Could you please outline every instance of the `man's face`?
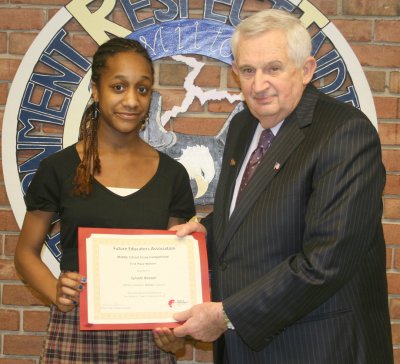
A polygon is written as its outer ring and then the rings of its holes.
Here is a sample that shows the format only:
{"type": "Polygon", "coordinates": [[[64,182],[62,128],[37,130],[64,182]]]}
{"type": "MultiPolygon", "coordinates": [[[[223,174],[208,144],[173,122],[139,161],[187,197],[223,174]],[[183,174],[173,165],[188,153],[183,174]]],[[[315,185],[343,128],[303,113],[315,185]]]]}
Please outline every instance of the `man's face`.
{"type": "Polygon", "coordinates": [[[287,117],[295,108],[299,102],[305,86],[310,82],[315,69],[315,60],[311,57],[307,58],[303,66],[297,68],[289,56],[286,35],[282,30],[272,30],[254,37],[240,37],[238,47],[237,58],[233,64],[233,69],[239,78],[242,93],[251,112],[260,122],[264,128],[271,128],[287,117]]]}

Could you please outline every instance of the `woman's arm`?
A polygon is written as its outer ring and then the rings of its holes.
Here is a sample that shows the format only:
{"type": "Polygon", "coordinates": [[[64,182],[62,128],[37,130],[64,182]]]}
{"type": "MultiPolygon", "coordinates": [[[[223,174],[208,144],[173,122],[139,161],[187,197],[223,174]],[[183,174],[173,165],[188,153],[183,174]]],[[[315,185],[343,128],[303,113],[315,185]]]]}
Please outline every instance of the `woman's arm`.
{"type": "Polygon", "coordinates": [[[25,216],[22,228],[16,249],[14,261],[16,268],[26,282],[34,289],[58,307],[62,312],[67,312],[73,309],[79,301],[79,293],[82,288],[81,282],[82,278],[78,273],[72,272],[63,273],[58,280],[44,263],[41,258],[41,251],[53,217],[54,213],[45,211],[36,210],[34,211],[28,211],[25,216]]]}

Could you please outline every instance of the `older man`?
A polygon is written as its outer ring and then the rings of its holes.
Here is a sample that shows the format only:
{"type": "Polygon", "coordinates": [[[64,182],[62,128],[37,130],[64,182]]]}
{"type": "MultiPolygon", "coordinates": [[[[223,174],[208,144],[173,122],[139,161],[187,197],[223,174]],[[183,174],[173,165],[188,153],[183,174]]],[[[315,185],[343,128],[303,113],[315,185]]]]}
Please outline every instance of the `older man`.
{"type": "Polygon", "coordinates": [[[215,363],[266,364],[340,364],[393,363],[385,270],[385,245],[381,225],[382,205],[381,196],[385,181],[385,172],[381,159],[380,142],[375,129],[362,112],[321,93],[310,84],[317,64],[311,54],[310,36],[299,20],[291,15],[280,10],[266,10],[249,17],[238,26],[231,41],[234,57],[233,70],[238,76],[247,107],[232,120],[227,138],[221,173],[215,199],[214,212],[203,220],[203,225],[193,222],[175,227],[179,236],[194,231],[207,231],[212,275],[212,302],[199,305],[175,315],[176,320],[187,321],[173,331],[177,337],[188,335],[203,341],[216,341],[215,363]]]}

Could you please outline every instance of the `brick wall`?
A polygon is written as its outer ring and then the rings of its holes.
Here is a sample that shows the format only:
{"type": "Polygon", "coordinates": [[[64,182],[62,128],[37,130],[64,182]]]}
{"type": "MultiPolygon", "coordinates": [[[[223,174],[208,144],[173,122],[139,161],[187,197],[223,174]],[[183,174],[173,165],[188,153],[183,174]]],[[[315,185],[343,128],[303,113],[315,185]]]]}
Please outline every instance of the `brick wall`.
{"type": "MultiPolygon", "coordinates": [[[[397,0],[309,0],[332,20],[348,41],[362,64],[373,94],[378,117],[379,133],[382,141],[384,162],[387,169],[387,182],[384,194],[384,213],[383,218],[387,249],[387,271],[389,287],[389,296],[396,363],[400,363],[400,81],[400,7],[397,0]]],[[[42,298],[22,283],[12,263],[19,230],[5,191],[3,172],[0,168],[0,364],[32,364],[38,362],[48,318],[48,308],[42,298]]],[[[0,127],[1,131],[8,90],[22,58],[32,41],[58,9],[70,1],[64,0],[0,0],[0,127]]],[[[216,135],[233,106],[225,102],[210,102],[203,105],[196,101],[188,112],[175,118],[172,126],[176,131],[195,134],[216,135]]],[[[163,110],[179,102],[183,96],[181,88],[187,69],[169,59],[156,62],[157,82],[156,87],[163,96],[163,110]]],[[[230,72],[229,68],[209,59],[206,67],[197,79],[198,86],[236,89],[237,85],[230,72]]],[[[181,363],[212,363],[211,345],[202,343],[187,344],[186,350],[180,357],[181,363]]],[[[67,26],[71,33],[69,41],[86,56],[92,54],[96,45],[76,23],[72,22],[67,26]]],[[[247,0],[244,11],[256,11],[266,6],[260,1],[247,0]]],[[[126,20],[117,9],[113,15],[115,20],[127,27],[126,20]]],[[[191,10],[197,5],[201,8],[203,1],[190,1],[191,10]]],[[[207,207],[202,207],[202,211],[208,211],[207,207]]],[[[221,4],[219,10],[225,9],[221,4]]],[[[201,9],[197,14],[201,17],[201,9]]]]}

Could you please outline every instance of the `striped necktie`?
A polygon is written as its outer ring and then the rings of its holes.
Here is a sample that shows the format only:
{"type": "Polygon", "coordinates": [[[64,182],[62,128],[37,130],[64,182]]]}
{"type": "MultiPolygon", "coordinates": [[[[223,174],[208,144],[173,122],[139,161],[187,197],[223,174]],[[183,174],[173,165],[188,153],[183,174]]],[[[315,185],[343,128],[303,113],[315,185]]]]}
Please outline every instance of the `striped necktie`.
{"type": "Polygon", "coordinates": [[[270,129],[266,129],[261,133],[257,148],[253,151],[248,162],[243,175],[238,194],[237,200],[238,200],[242,192],[248,184],[251,178],[266,152],[270,146],[274,137],[274,135],[270,129]]]}

